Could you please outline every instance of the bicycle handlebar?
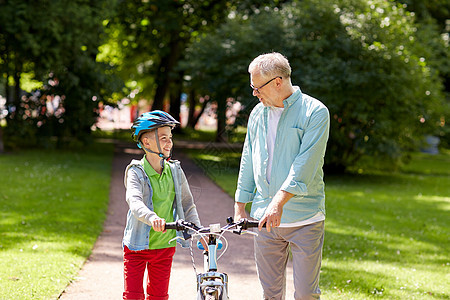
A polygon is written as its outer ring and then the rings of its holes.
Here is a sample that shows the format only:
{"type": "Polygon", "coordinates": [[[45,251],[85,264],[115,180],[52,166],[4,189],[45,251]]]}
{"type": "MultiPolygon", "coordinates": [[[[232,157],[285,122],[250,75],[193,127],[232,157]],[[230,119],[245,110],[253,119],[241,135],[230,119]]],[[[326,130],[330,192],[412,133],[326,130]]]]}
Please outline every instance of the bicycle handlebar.
{"type": "MultiPolygon", "coordinates": [[[[246,219],[243,219],[237,223],[240,224],[240,223],[243,224],[238,226],[240,226],[245,230],[249,228],[257,228],[259,225],[259,221],[250,220],[246,219]]],[[[265,224],[264,222],[263,227],[266,227],[266,223],[265,224]]]]}
{"type": "Polygon", "coordinates": [[[175,222],[170,222],[165,224],[165,229],[173,229],[179,231],[191,229],[198,231],[203,229],[197,226],[193,223],[182,220],[178,220],[175,222]]]}
{"type": "MultiPolygon", "coordinates": [[[[232,217],[226,219],[228,223],[220,228],[220,224],[211,224],[210,227],[199,227],[193,223],[182,220],[178,220],[175,222],[170,222],[165,224],[165,230],[170,229],[180,231],[182,232],[184,241],[192,237],[190,230],[195,232],[194,236],[200,236],[203,241],[208,244],[207,254],[211,250],[214,256],[211,261],[216,263],[207,267],[212,270],[217,270],[216,264],[218,259],[219,260],[226,251],[228,247],[228,243],[226,239],[223,235],[226,232],[231,232],[240,235],[244,233],[249,228],[259,227],[259,222],[246,219],[242,219],[235,223],[232,217]],[[216,247],[212,250],[208,248],[219,243],[222,237],[226,245],[221,255],[215,260],[216,247]],[[208,239],[204,238],[208,235],[208,239]]],[[[254,232],[248,232],[256,235],[254,232]]],[[[263,227],[265,227],[264,223],[263,227]]]]}
{"type": "MultiPolygon", "coordinates": [[[[235,223],[232,217],[228,217],[227,222],[228,224],[220,228],[220,231],[222,231],[235,227],[234,233],[241,234],[242,230],[246,230],[249,228],[254,228],[259,226],[259,223],[260,222],[246,219],[242,219],[235,223]]],[[[191,229],[198,232],[207,234],[211,232],[209,227],[199,227],[193,223],[182,220],[178,220],[175,222],[170,222],[165,224],[165,229],[171,229],[179,231],[183,231],[191,229]]],[[[265,223],[262,227],[266,227],[265,223]]]]}

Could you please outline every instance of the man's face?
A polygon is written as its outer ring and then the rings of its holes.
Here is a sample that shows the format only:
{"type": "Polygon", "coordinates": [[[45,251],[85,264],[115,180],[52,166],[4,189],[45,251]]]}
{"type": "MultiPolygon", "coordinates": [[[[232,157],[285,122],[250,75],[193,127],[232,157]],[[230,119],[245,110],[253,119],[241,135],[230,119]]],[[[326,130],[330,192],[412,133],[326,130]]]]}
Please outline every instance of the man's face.
{"type": "Polygon", "coordinates": [[[275,88],[277,77],[271,78],[267,78],[263,77],[258,73],[250,74],[250,80],[253,90],[253,95],[257,97],[264,106],[276,106],[277,100],[277,96],[278,94],[275,88]]]}
{"type": "MultiPolygon", "coordinates": [[[[167,126],[161,127],[157,129],[158,135],[158,139],[162,153],[166,156],[170,156],[171,150],[173,146],[171,128],[172,127],[167,126]]],[[[156,130],[149,132],[144,134],[141,140],[145,147],[155,152],[160,153],[157,145],[155,136],[156,134],[156,130]]]]}

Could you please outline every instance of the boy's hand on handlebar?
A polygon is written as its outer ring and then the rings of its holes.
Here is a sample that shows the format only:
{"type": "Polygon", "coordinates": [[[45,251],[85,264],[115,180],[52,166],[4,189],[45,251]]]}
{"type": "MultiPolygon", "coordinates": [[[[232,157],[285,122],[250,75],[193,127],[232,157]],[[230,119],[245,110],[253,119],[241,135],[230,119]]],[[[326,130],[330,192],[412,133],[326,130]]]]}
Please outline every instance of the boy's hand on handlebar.
{"type": "Polygon", "coordinates": [[[208,236],[204,236],[200,238],[200,241],[204,248],[204,249],[208,249],[209,238],[208,236]]]}
{"type": "Polygon", "coordinates": [[[152,223],[152,227],[155,231],[160,232],[166,232],[165,227],[166,222],[165,219],[159,218],[159,217],[155,219],[150,223],[152,223]]]}

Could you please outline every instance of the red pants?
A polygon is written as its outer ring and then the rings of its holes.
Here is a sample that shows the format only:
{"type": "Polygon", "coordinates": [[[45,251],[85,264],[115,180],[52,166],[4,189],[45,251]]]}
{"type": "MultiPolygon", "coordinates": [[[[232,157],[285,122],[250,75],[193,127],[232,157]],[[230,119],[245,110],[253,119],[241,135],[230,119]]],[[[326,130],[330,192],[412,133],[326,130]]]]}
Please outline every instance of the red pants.
{"type": "Polygon", "coordinates": [[[168,294],[169,282],[173,256],[176,248],[172,247],[161,249],[151,250],[131,251],[124,245],[124,288],[123,299],[136,299],[140,300],[144,299],[151,300],[168,300],[168,294]],[[147,269],[147,297],[145,297],[143,283],[146,267],[147,269]]]}

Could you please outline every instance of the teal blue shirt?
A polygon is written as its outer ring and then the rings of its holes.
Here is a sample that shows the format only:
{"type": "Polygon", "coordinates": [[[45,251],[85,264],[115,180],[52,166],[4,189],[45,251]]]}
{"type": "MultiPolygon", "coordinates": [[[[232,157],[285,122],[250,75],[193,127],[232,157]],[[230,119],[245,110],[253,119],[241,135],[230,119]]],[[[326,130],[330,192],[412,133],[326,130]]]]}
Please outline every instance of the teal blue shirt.
{"type": "Polygon", "coordinates": [[[325,197],[322,167],[329,133],[329,112],[325,105],[318,100],[301,92],[296,86],[296,91],[283,102],[285,108],[279,120],[274,148],[271,175],[269,183],[266,176],[268,157],[267,143],[268,113],[269,107],[264,107],[261,102],[254,108],[249,118],[246,137],[243,149],[235,199],[235,201],[245,203],[253,201],[250,216],[257,219],[262,218],[266,209],[273,197],[280,189],[295,195],[284,205],[281,223],[292,223],[306,220],[321,212],[325,215],[325,197]]]}

